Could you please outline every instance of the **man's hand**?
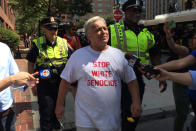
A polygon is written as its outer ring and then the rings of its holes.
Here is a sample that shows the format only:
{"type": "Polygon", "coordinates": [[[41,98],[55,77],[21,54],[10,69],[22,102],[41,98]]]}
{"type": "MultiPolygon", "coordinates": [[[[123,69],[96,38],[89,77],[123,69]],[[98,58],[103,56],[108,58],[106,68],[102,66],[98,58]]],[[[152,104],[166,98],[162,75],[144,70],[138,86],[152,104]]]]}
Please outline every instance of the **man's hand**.
{"type": "Polygon", "coordinates": [[[169,72],[163,69],[159,68],[156,67],[156,69],[160,70],[160,74],[151,76],[151,77],[156,79],[160,81],[164,81],[169,80],[170,76],[169,72]]]}
{"type": "Polygon", "coordinates": [[[138,102],[139,103],[133,102],[131,105],[130,109],[133,117],[139,117],[140,116],[142,111],[141,104],[138,102]]]}
{"type": "MultiPolygon", "coordinates": [[[[9,77],[11,77],[11,80],[15,87],[16,86],[20,86],[27,85],[31,87],[35,87],[36,85],[39,81],[40,80],[36,78],[32,75],[26,72],[20,72],[16,74],[15,74],[9,77]]],[[[36,73],[38,72],[34,73],[34,74],[38,74],[36,73]]]]}
{"type": "Polygon", "coordinates": [[[63,119],[64,117],[64,113],[65,109],[64,105],[59,104],[57,103],[55,111],[56,117],[58,119],[63,119]]]}
{"type": "Polygon", "coordinates": [[[161,88],[160,92],[163,93],[165,90],[166,92],[167,86],[167,82],[165,81],[159,81],[159,88],[161,88]]]}

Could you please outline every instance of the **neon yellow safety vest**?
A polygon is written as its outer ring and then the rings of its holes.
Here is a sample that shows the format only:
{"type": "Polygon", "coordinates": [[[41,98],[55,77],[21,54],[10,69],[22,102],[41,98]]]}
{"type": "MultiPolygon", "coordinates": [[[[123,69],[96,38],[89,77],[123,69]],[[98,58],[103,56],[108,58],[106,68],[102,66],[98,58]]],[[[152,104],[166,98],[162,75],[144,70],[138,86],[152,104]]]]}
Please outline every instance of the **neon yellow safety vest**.
{"type": "Polygon", "coordinates": [[[129,30],[125,30],[124,24],[122,22],[111,25],[110,24],[111,38],[111,46],[119,49],[123,51],[123,53],[125,53],[129,52],[132,54],[136,55],[140,58],[142,63],[149,64],[149,49],[153,47],[155,44],[154,35],[151,33],[145,28],[138,34],[138,37],[133,31],[129,30]]]}
{"type": "Polygon", "coordinates": [[[50,46],[47,45],[46,49],[43,49],[43,44],[46,44],[46,38],[44,37],[40,37],[37,39],[33,40],[33,41],[37,47],[39,51],[39,57],[37,57],[36,62],[38,67],[45,65],[46,66],[52,66],[52,65],[56,66],[64,64],[67,62],[68,53],[68,49],[67,42],[66,40],[57,36],[56,43],[55,47],[54,48],[50,46]]]}

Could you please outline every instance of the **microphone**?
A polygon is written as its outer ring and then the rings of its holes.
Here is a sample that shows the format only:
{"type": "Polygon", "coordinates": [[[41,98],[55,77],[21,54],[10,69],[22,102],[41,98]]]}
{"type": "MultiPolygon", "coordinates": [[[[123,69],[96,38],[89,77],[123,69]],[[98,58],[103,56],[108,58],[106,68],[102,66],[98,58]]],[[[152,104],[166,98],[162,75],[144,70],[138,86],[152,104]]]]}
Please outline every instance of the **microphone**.
{"type": "Polygon", "coordinates": [[[130,54],[132,53],[127,53],[126,52],[125,57],[128,61],[128,65],[132,67],[138,67],[136,68],[141,67],[143,67],[142,71],[143,70],[145,72],[144,75],[145,77],[150,80],[152,78],[146,74],[149,73],[151,75],[156,75],[160,74],[160,71],[156,69],[155,70],[153,66],[148,64],[149,65],[145,65],[140,62],[141,61],[140,58],[135,55],[130,54]]]}
{"type": "Polygon", "coordinates": [[[140,58],[135,55],[133,55],[129,52],[125,54],[125,57],[128,61],[128,65],[132,67],[139,67],[143,66],[143,67],[145,66],[141,63],[139,62],[141,61],[140,58]]]}

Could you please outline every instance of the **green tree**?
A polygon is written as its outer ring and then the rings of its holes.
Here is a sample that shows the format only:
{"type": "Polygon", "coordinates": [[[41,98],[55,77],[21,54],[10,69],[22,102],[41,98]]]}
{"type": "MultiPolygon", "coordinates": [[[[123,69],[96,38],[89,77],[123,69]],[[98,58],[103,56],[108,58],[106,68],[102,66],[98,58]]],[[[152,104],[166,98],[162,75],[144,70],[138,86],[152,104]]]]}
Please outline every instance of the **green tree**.
{"type": "Polygon", "coordinates": [[[71,14],[72,16],[76,15],[81,16],[85,15],[87,13],[92,12],[92,6],[91,4],[92,0],[70,0],[64,1],[66,0],[31,0],[33,1],[27,0],[9,0],[9,3],[13,9],[17,11],[16,18],[16,29],[21,33],[28,32],[26,33],[31,33],[37,31],[38,27],[39,20],[47,16],[60,16],[63,14],[71,14]]]}
{"type": "Polygon", "coordinates": [[[107,26],[108,26],[115,23],[115,21],[113,17],[113,14],[108,15],[104,16],[104,18],[106,22],[107,26]]]}

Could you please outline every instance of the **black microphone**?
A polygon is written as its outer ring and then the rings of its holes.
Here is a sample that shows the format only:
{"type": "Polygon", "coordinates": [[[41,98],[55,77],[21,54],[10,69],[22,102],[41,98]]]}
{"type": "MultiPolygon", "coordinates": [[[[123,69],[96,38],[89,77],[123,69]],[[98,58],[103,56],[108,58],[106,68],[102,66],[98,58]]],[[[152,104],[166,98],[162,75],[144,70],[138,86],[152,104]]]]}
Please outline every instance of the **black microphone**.
{"type": "Polygon", "coordinates": [[[125,57],[128,61],[128,65],[132,67],[138,67],[136,68],[141,67],[143,67],[142,71],[143,70],[145,72],[144,75],[145,77],[150,80],[152,78],[146,74],[149,73],[151,75],[156,75],[160,74],[160,71],[156,69],[155,70],[153,66],[148,64],[149,65],[145,65],[140,62],[141,61],[140,58],[135,55],[130,54],[132,53],[127,53],[126,52],[125,57]]]}
{"type": "Polygon", "coordinates": [[[140,58],[135,55],[132,55],[131,53],[127,53],[126,52],[125,57],[128,61],[128,65],[132,67],[139,67],[143,66],[143,67],[145,66],[141,63],[139,62],[141,61],[140,58]]]}

